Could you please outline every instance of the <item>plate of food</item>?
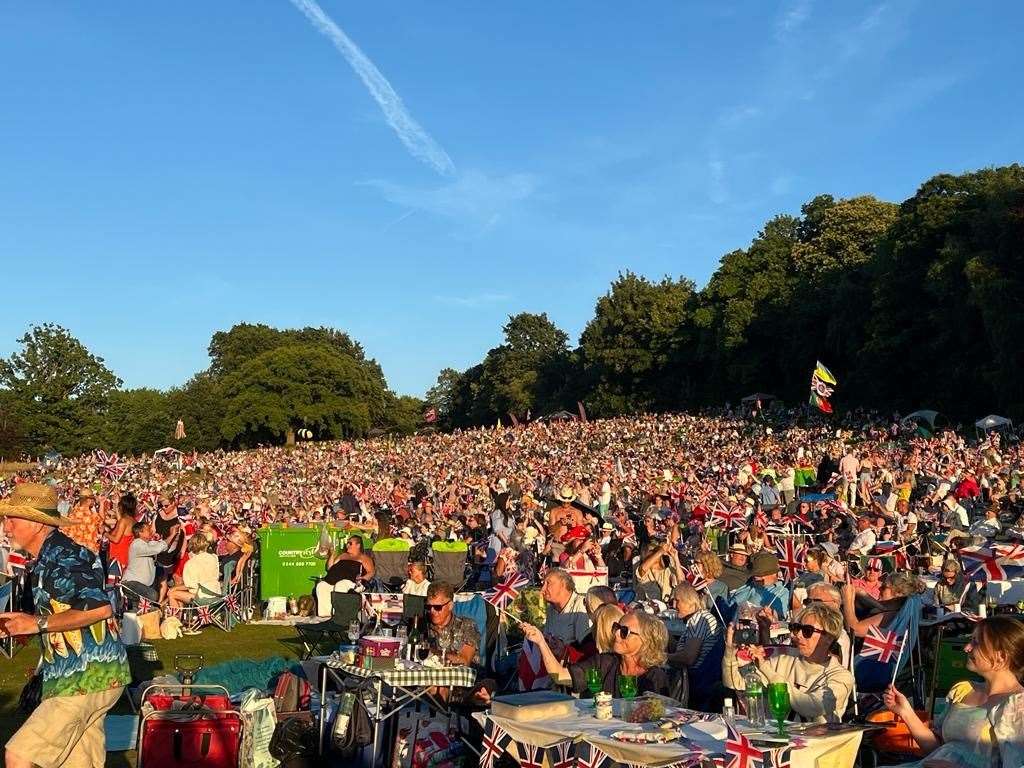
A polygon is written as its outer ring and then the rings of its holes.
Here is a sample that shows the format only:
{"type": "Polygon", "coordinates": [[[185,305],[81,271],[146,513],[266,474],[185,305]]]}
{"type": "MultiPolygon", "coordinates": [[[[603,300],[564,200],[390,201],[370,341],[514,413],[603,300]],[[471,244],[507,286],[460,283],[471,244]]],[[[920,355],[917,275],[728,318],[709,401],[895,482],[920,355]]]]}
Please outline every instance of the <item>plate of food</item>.
{"type": "Polygon", "coordinates": [[[654,744],[667,743],[679,739],[682,735],[681,731],[673,729],[659,729],[657,730],[625,730],[617,731],[611,734],[611,738],[623,742],[641,744],[654,744]]]}

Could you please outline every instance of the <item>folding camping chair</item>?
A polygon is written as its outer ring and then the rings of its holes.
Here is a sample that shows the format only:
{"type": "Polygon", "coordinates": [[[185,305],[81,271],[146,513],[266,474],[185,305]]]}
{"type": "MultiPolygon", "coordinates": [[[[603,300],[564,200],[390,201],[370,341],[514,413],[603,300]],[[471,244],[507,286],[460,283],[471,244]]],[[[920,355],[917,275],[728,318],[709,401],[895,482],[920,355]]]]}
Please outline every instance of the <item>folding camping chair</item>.
{"type": "Polygon", "coordinates": [[[296,625],[295,627],[299,640],[303,647],[303,660],[318,655],[325,655],[336,649],[344,640],[348,639],[348,625],[354,620],[359,620],[363,597],[360,593],[347,593],[335,592],[331,594],[332,614],[330,618],[322,622],[296,625]]]}
{"type": "Polygon", "coordinates": [[[468,555],[468,547],[466,543],[461,541],[450,542],[446,541],[434,541],[431,546],[432,558],[431,581],[441,581],[451,584],[456,592],[466,584],[466,570],[468,555]]]}
{"type": "Polygon", "coordinates": [[[380,584],[383,591],[396,592],[400,591],[407,577],[407,570],[411,545],[403,539],[389,538],[377,541],[373,546],[371,552],[374,561],[376,572],[375,578],[380,584]]]}

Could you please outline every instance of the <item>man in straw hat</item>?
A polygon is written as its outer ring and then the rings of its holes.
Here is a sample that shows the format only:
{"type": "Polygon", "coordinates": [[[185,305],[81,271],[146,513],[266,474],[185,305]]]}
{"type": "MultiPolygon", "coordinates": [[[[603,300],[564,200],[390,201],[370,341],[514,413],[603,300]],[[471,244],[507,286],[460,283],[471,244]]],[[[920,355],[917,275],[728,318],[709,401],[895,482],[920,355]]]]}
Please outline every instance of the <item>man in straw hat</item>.
{"type": "Polygon", "coordinates": [[[3,530],[14,546],[31,554],[36,560],[31,572],[36,615],[19,612],[0,613],[0,637],[39,635],[43,652],[39,670],[42,680],[42,702],[6,745],[6,768],[105,765],[104,718],[130,680],[126,652],[120,640],[108,596],[104,590],[105,576],[97,556],[57,529],[70,523],[59,515],[56,489],[41,484],[21,483],[0,506],[3,530]]]}

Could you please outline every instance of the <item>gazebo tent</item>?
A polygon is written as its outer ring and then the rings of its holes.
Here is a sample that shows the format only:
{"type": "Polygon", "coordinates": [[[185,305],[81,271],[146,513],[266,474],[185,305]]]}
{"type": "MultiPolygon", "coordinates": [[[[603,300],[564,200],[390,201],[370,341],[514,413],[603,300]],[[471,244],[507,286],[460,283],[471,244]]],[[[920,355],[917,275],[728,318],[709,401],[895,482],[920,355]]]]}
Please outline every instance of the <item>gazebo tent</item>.
{"type": "Polygon", "coordinates": [[[578,420],[578,416],[565,410],[561,410],[540,418],[539,420],[560,421],[578,420]]]}
{"type": "Polygon", "coordinates": [[[992,430],[1004,430],[1011,429],[1013,425],[1012,421],[1006,417],[995,415],[989,415],[975,422],[975,427],[979,434],[988,432],[992,430]]]}
{"type": "Polygon", "coordinates": [[[939,411],[924,409],[910,413],[901,420],[901,424],[905,426],[911,426],[923,422],[927,424],[934,430],[936,423],[936,419],[939,415],[939,411]]]}

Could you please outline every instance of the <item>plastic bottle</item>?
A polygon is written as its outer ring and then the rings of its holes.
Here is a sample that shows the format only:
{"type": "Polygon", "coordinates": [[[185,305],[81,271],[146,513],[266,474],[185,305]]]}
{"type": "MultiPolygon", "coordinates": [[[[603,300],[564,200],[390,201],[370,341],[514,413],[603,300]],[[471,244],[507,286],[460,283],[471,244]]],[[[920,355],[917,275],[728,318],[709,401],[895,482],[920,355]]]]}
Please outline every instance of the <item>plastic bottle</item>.
{"type": "Polygon", "coordinates": [[[744,695],[744,703],[749,723],[755,727],[762,727],[766,724],[765,713],[765,702],[763,685],[759,677],[755,674],[750,674],[746,680],[746,687],[744,695]]]}
{"type": "Polygon", "coordinates": [[[723,717],[727,719],[731,719],[735,716],[735,712],[733,704],[733,699],[726,697],[723,702],[723,717]]]}

